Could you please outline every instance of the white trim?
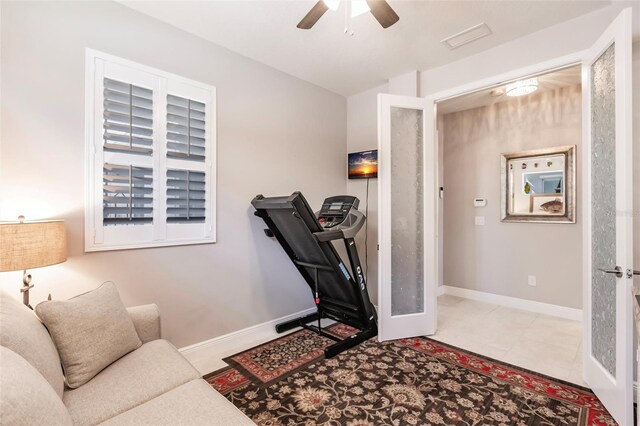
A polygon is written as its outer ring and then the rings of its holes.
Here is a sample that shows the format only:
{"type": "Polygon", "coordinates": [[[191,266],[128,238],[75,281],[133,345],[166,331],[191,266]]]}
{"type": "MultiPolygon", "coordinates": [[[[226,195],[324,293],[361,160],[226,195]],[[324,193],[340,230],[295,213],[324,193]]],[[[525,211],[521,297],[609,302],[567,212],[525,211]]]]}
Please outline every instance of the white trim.
{"type": "Polygon", "coordinates": [[[572,308],[518,298],[479,291],[450,286],[445,285],[441,286],[442,290],[438,289],[440,293],[464,298],[494,304],[511,308],[524,310],[581,322],[583,313],[581,309],[572,308]]]}
{"type": "Polygon", "coordinates": [[[441,102],[448,99],[468,94],[494,86],[503,85],[508,82],[549,72],[555,69],[560,69],[580,64],[587,50],[577,52],[553,59],[507,72],[452,88],[431,94],[425,94],[424,97],[434,103],[441,102]]]}
{"type": "Polygon", "coordinates": [[[436,295],[439,296],[445,294],[445,285],[438,285],[436,291],[436,295]]]}
{"type": "Polygon", "coordinates": [[[188,358],[193,355],[201,352],[212,358],[222,358],[228,356],[256,345],[276,338],[281,335],[275,331],[275,326],[280,323],[284,322],[310,314],[316,311],[314,307],[246,328],[191,345],[180,348],[179,351],[188,358]]]}

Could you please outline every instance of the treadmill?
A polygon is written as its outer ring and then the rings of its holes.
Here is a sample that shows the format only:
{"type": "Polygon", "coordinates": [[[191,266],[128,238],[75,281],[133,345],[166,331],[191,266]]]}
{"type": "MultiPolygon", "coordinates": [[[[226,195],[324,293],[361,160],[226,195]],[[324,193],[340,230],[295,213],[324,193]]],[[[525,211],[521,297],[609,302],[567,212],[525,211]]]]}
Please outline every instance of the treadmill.
{"type": "Polygon", "coordinates": [[[355,197],[343,195],[326,198],[319,213],[314,213],[301,192],[294,192],[291,196],[272,197],[256,196],[251,203],[256,210],[255,215],[262,218],[268,227],[265,231],[267,236],[276,238],[311,289],[317,309],[315,313],[276,325],[276,332],[281,333],[299,327],[311,330],[337,342],[325,348],[325,357],[330,358],[368,339],[377,335],[377,315],[369,297],[366,282],[360,262],[354,238],[367,218],[357,210],[360,201],[355,197]],[[321,327],[321,318],[328,318],[351,326],[360,330],[355,334],[343,339],[326,332],[321,327]],[[351,270],[350,272],[332,244],[333,240],[343,240],[348,254],[351,270]],[[313,322],[318,325],[309,325],[313,322]]]}

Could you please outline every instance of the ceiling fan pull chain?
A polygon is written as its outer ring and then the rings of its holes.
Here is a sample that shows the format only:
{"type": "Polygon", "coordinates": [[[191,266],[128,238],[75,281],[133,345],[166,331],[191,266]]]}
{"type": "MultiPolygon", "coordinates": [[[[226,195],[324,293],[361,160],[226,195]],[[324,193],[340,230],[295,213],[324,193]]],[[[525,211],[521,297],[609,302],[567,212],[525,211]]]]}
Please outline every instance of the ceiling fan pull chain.
{"type": "Polygon", "coordinates": [[[353,19],[351,11],[352,9],[352,4],[351,0],[345,0],[345,25],[344,34],[346,35],[353,36],[355,33],[352,26],[352,19],[353,19]]]}
{"type": "Polygon", "coordinates": [[[344,19],[345,21],[344,34],[347,34],[349,29],[348,26],[349,26],[348,17],[348,1],[345,1],[345,8],[344,19]]]}

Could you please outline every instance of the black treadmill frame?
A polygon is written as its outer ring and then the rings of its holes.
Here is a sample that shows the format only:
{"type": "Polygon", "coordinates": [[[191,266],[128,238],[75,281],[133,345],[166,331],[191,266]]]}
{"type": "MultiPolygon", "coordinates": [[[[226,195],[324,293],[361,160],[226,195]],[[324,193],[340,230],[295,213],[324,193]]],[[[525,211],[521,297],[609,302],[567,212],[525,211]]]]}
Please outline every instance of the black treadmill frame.
{"type": "Polygon", "coordinates": [[[251,202],[256,210],[255,215],[262,218],[268,226],[269,230],[278,241],[309,286],[316,301],[317,312],[276,325],[276,332],[282,333],[298,327],[303,327],[337,342],[325,348],[325,357],[330,358],[368,339],[377,335],[377,316],[374,308],[370,301],[365,279],[354,239],[345,237],[341,230],[324,230],[318,221],[303,195],[299,192],[294,192],[290,197],[266,197],[258,194],[251,202]],[[287,209],[292,211],[291,218],[297,220],[303,220],[315,242],[320,248],[326,260],[325,264],[310,262],[297,255],[268,212],[273,209],[287,209]],[[351,287],[356,300],[350,303],[335,299],[324,291],[320,291],[318,272],[322,270],[333,272],[338,278],[340,284],[351,287]],[[324,331],[321,326],[321,318],[329,318],[361,330],[352,336],[342,339],[324,331]],[[352,271],[351,277],[347,278],[340,266],[344,264],[330,241],[342,239],[345,245],[352,271]],[[318,325],[308,325],[316,320],[318,325]]]}

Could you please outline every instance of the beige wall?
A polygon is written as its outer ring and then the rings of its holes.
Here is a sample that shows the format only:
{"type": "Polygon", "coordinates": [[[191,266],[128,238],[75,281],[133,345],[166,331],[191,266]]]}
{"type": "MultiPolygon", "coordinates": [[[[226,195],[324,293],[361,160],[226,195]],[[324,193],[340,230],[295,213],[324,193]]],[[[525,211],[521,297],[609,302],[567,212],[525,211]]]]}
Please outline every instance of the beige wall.
{"type": "Polygon", "coordinates": [[[444,115],[441,131],[443,135],[444,207],[444,284],[453,286],[580,309],[582,302],[581,279],[582,233],[580,207],[577,211],[578,224],[566,224],[501,223],[500,218],[500,153],[568,145],[577,145],[578,195],[581,190],[580,184],[581,170],[580,158],[582,133],[581,128],[581,89],[579,85],[572,87],[538,93],[488,106],[444,115]],[[478,208],[473,207],[473,199],[478,197],[487,198],[487,207],[478,208]],[[485,216],[485,226],[475,226],[474,216],[485,216]],[[527,285],[527,275],[537,276],[537,287],[527,285]]]}
{"type": "MultiPolygon", "coordinates": [[[[117,284],[126,305],[156,302],[162,313],[164,334],[177,346],[188,345],[314,306],[309,291],[279,245],[263,235],[264,224],[254,216],[249,202],[256,194],[281,195],[300,189],[315,207],[328,195],[343,193],[346,188],[346,99],[193,36],[113,2],[2,2],[2,121],[0,171],[0,219],[14,219],[20,212],[30,218],[65,218],[69,237],[69,260],[61,265],[34,270],[33,302],[43,300],[50,291],[55,298],[67,298],[112,279],[117,284]],[[84,49],[88,47],[217,86],[218,178],[218,244],[93,253],[83,253],[84,123],[84,49]]],[[[21,272],[0,273],[0,288],[19,298],[21,272]]]]}
{"type": "MultiPolygon", "coordinates": [[[[388,93],[388,85],[384,84],[363,93],[347,98],[347,152],[355,152],[376,149],[378,145],[377,134],[377,99],[378,93],[388,93]]],[[[378,199],[377,195],[378,179],[369,179],[369,200],[367,232],[368,262],[367,284],[370,296],[374,304],[377,304],[377,254],[378,222],[377,207],[378,199]]],[[[366,180],[347,180],[347,193],[358,197],[361,201],[360,210],[365,213],[366,194],[367,184],[366,180]]],[[[365,233],[363,229],[356,237],[356,241],[362,264],[365,265],[365,233]]]]}

